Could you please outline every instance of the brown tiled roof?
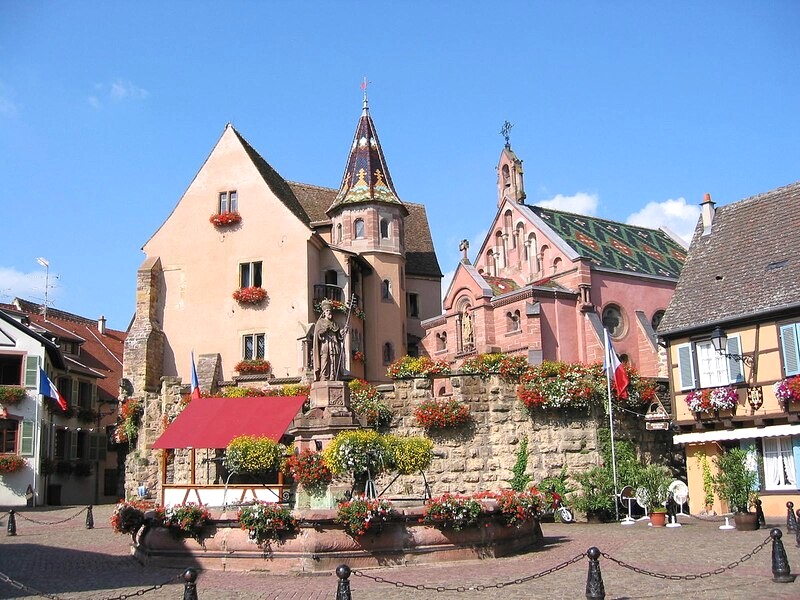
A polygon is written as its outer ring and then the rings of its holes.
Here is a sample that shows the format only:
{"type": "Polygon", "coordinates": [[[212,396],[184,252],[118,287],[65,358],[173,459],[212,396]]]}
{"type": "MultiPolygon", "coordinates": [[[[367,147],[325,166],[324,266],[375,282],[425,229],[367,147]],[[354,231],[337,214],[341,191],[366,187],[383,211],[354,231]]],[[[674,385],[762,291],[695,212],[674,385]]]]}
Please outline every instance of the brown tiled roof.
{"type": "Polygon", "coordinates": [[[703,236],[702,219],[698,223],[689,252],[674,294],[659,327],[659,334],[675,333],[775,311],[792,306],[800,306],[800,195],[800,181],[741,201],[717,208],[710,234],[703,236]]]}
{"type": "MultiPolygon", "coordinates": [[[[403,203],[410,213],[405,218],[406,273],[410,275],[433,277],[443,277],[436,255],[424,205],[411,203],[403,203]]],[[[326,211],[336,197],[337,190],[313,185],[295,182],[289,182],[288,184],[302,207],[309,216],[312,222],[329,220],[326,211]]]]}
{"type": "Polygon", "coordinates": [[[272,191],[291,212],[306,225],[310,224],[311,219],[295,196],[291,187],[241,135],[235,128],[232,128],[234,132],[264,180],[272,191]]]}
{"type": "Polygon", "coordinates": [[[80,356],[65,355],[69,363],[77,362],[80,366],[75,369],[81,372],[86,372],[80,365],[102,375],[97,381],[99,399],[111,401],[118,397],[119,389],[119,382],[122,376],[123,350],[126,332],[106,328],[104,334],[99,333],[97,320],[90,319],[64,311],[47,307],[47,321],[44,320],[42,305],[21,299],[15,299],[14,306],[21,312],[27,315],[33,325],[49,332],[60,340],[83,340],[80,356]]]}

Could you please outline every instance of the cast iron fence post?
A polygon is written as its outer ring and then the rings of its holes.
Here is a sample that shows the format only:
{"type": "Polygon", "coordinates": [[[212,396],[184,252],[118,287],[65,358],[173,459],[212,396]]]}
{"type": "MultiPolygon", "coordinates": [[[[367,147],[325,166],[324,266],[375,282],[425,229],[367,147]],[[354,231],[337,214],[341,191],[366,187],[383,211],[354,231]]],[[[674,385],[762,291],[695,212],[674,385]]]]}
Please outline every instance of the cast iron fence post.
{"type": "Polygon", "coordinates": [[[773,581],[779,583],[788,583],[795,581],[795,576],[791,575],[790,568],[784,546],[781,540],[782,533],[779,528],[773,528],[770,534],[773,540],[772,549],[772,563],[773,581]]]}
{"type": "Polygon", "coordinates": [[[7,530],[7,536],[16,536],[16,526],[15,513],[13,509],[9,511],[7,530]]]}
{"type": "Polygon", "coordinates": [[[797,522],[796,517],[794,513],[793,506],[794,506],[793,502],[789,501],[786,503],[787,509],[787,520],[786,524],[787,528],[787,531],[796,531],[797,527],[797,522]]]}
{"type": "Polygon", "coordinates": [[[336,568],[336,574],[339,580],[337,587],[336,600],[352,600],[349,578],[351,570],[345,563],[336,568]]]}
{"type": "Polygon", "coordinates": [[[85,523],[86,527],[86,529],[93,529],[94,525],[94,522],[92,509],[92,505],[88,505],[87,510],[87,514],[85,523]]]}
{"type": "Polygon", "coordinates": [[[766,525],[764,511],[763,513],[762,502],[759,498],[755,500],[757,519],[759,524],[762,528],[766,525]]]}
{"type": "Polygon", "coordinates": [[[183,578],[185,582],[183,600],[199,600],[196,587],[197,571],[193,568],[187,568],[183,575],[183,578]]]}
{"type": "Polygon", "coordinates": [[[589,566],[586,585],[586,600],[605,600],[605,595],[604,584],[602,578],[599,562],[599,558],[601,554],[600,550],[596,547],[592,547],[586,552],[589,559],[589,566]]]}

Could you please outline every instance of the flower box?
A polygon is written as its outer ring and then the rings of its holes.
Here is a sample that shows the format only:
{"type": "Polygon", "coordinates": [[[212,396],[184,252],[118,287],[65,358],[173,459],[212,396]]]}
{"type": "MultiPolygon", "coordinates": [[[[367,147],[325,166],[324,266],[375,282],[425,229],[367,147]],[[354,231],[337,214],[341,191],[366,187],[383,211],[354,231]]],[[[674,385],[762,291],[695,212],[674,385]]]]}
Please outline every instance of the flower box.
{"type": "Polygon", "coordinates": [[[0,474],[7,474],[16,472],[22,469],[26,464],[26,460],[17,455],[0,455],[0,474]]]}
{"type": "Polygon", "coordinates": [[[772,386],[776,397],[787,409],[790,403],[800,403],[800,375],[798,376],[790,377],[777,382],[772,386]]]}
{"type": "Polygon", "coordinates": [[[14,386],[0,386],[0,404],[9,405],[13,405],[19,403],[25,398],[26,394],[25,388],[14,386]]]}
{"type": "Polygon", "coordinates": [[[216,227],[223,227],[238,224],[242,219],[241,215],[238,212],[235,211],[231,212],[225,212],[212,214],[208,220],[216,227]]]}
{"type": "Polygon", "coordinates": [[[425,429],[438,429],[453,428],[465,425],[471,420],[469,407],[465,404],[454,399],[434,399],[423,401],[414,412],[414,416],[417,423],[425,429]]]}
{"type": "Polygon", "coordinates": [[[264,301],[267,297],[267,292],[264,288],[258,287],[247,287],[236,290],[232,295],[235,300],[243,304],[258,304],[264,301]]]}
{"type": "Polygon", "coordinates": [[[728,410],[734,412],[738,404],[738,394],[736,388],[730,387],[726,387],[708,388],[700,390],[693,390],[686,395],[685,401],[690,411],[694,413],[704,413],[708,414],[728,410]]]}
{"type": "Polygon", "coordinates": [[[262,359],[250,359],[246,360],[243,360],[236,364],[234,370],[242,374],[264,373],[268,373],[271,368],[270,362],[262,359]]]}

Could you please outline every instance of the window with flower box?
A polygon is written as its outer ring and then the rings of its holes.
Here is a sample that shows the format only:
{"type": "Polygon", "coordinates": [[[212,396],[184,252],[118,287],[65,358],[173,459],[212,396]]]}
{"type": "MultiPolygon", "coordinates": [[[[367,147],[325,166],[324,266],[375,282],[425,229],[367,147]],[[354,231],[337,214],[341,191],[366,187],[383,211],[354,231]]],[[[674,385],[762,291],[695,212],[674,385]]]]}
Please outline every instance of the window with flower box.
{"type": "Polygon", "coordinates": [[[232,191],[219,192],[218,213],[233,212],[238,212],[238,192],[234,190],[232,191]]]}
{"type": "Polygon", "coordinates": [[[784,376],[788,377],[796,375],[800,375],[800,322],[795,323],[784,324],[779,326],[781,353],[783,362],[784,376]]]}
{"type": "MultiPolygon", "coordinates": [[[[728,358],[716,352],[710,340],[704,340],[678,346],[677,351],[681,390],[724,386],[744,382],[744,369],[741,361],[728,358]]],[[[727,337],[727,354],[741,355],[741,343],[739,335],[727,337]]]]}
{"type": "Polygon", "coordinates": [[[23,354],[4,354],[0,356],[0,385],[21,385],[22,379],[22,374],[23,354]]]}
{"type": "Polygon", "coordinates": [[[240,288],[256,287],[258,288],[262,287],[262,261],[253,261],[255,262],[240,263],[239,270],[240,288]]]}
{"type": "Polygon", "coordinates": [[[266,355],[266,337],[264,333],[256,333],[252,334],[243,335],[243,353],[242,358],[245,360],[264,359],[266,355]]]}
{"type": "Polygon", "coordinates": [[[0,453],[17,453],[17,443],[19,427],[19,421],[15,419],[0,419],[0,453]]]}

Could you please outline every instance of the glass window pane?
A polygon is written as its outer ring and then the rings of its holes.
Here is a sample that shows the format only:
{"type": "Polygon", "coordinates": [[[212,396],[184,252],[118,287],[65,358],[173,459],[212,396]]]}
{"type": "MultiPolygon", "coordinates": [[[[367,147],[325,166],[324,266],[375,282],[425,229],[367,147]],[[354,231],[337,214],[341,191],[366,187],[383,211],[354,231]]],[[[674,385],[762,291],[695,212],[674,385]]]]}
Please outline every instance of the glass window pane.
{"type": "Polygon", "coordinates": [[[243,358],[248,360],[253,358],[253,336],[244,336],[244,354],[243,358]]]}
{"type": "Polygon", "coordinates": [[[240,287],[251,287],[251,266],[248,262],[240,265],[240,287]]]}
{"type": "Polygon", "coordinates": [[[256,358],[261,359],[265,359],[265,335],[261,334],[256,336],[256,341],[257,345],[256,350],[256,358]]]}
{"type": "Polygon", "coordinates": [[[227,192],[221,192],[219,195],[219,204],[218,209],[219,207],[218,213],[228,212],[227,192]]]}
{"type": "Polygon", "coordinates": [[[238,195],[236,191],[231,191],[230,194],[229,205],[229,209],[232,213],[238,211],[238,195]]]}
{"type": "Polygon", "coordinates": [[[258,287],[262,287],[262,262],[258,262],[252,263],[253,281],[253,286],[258,287]]]}

